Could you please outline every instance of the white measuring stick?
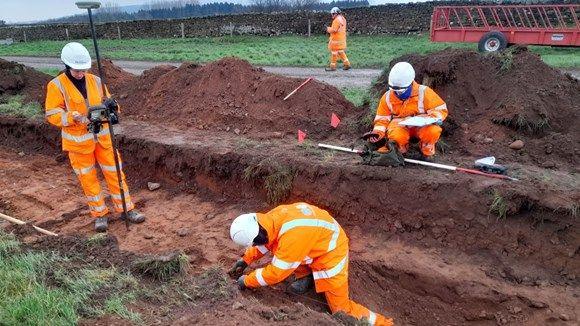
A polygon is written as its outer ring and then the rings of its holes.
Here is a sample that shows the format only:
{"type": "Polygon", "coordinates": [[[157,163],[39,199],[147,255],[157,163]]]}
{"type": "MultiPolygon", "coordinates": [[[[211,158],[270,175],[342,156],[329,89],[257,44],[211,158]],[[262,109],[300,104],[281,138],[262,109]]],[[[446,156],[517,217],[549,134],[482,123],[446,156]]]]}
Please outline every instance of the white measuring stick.
{"type": "MultiPolygon", "coordinates": [[[[4,214],[0,213],[0,218],[2,218],[6,220],[15,224],[21,225],[28,224],[25,222],[20,220],[4,214]]],[[[31,225],[35,230],[46,235],[54,236],[58,236],[58,234],[52,232],[33,225],[31,225]]]]}

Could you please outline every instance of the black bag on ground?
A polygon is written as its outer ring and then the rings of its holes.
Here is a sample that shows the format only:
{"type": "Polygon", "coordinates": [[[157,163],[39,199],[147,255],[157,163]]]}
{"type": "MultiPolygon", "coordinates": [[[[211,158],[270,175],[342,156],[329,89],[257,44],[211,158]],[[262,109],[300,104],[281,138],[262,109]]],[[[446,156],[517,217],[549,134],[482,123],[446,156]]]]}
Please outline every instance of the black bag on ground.
{"type": "Polygon", "coordinates": [[[387,142],[386,146],[388,147],[389,151],[385,153],[377,151],[376,145],[372,144],[366,145],[364,153],[361,155],[363,160],[363,165],[380,166],[404,166],[404,158],[398,150],[396,146],[393,142],[387,142]]]}

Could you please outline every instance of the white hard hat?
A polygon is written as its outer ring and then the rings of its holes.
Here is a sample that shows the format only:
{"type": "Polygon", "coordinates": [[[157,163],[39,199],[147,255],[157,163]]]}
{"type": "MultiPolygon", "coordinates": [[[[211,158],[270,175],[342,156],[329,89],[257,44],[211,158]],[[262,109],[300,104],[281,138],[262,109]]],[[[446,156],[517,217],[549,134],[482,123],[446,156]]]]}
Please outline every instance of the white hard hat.
{"type": "Polygon", "coordinates": [[[247,214],[243,214],[234,219],[231,225],[230,230],[230,237],[236,244],[247,247],[251,246],[254,240],[259,232],[259,226],[256,213],[249,213],[247,214]]]}
{"type": "Polygon", "coordinates": [[[397,62],[389,72],[388,81],[389,86],[402,87],[407,87],[411,85],[415,78],[415,71],[411,64],[407,62],[397,62]]]}
{"type": "Polygon", "coordinates": [[[330,11],[331,14],[337,14],[341,12],[339,8],[337,7],[333,7],[330,11]]]}
{"type": "Polygon", "coordinates": [[[91,68],[91,58],[89,52],[82,44],[75,42],[71,42],[66,44],[63,48],[61,52],[61,58],[62,62],[73,69],[84,70],[91,68]]]}

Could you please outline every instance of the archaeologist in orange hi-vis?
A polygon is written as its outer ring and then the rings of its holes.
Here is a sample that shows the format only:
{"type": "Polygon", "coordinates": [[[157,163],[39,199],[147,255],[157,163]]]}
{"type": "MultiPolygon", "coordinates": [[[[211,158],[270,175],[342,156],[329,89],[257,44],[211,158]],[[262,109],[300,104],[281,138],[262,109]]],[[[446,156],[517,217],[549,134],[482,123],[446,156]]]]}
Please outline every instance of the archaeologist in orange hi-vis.
{"type": "Polygon", "coordinates": [[[293,293],[302,294],[314,286],[317,293],[323,293],[332,313],[342,312],[358,319],[364,319],[372,325],[393,325],[393,321],[356,303],[349,298],[348,274],[349,256],[349,240],[342,228],[328,212],[310,204],[297,203],[277,207],[266,213],[251,213],[238,216],[232,223],[230,229],[230,237],[236,244],[247,247],[242,259],[238,260],[230,272],[231,276],[238,277],[238,285],[240,289],[255,288],[277,284],[294,274],[296,279],[287,289],[293,293]],[[272,262],[263,268],[259,268],[246,275],[241,275],[248,266],[269,252],[273,255],[272,262]]]}
{"type": "MultiPolygon", "coordinates": [[[[105,203],[97,175],[97,162],[103,174],[109,190],[115,210],[118,214],[123,212],[122,201],[116,170],[111,139],[107,124],[96,134],[88,132],[88,107],[100,104],[109,97],[108,90],[103,95],[100,78],[86,71],[91,68],[91,58],[87,49],[81,43],[71,42],[64,46],[61,53],[61,59],[65,65],[66,70],[48,83],[45,107],[45,114],[49,123],[61,128],[62,144],[62,150],[68,152],[70,163],[80,182],[87,200],[90,213],[95,219],[95,230],[100,233],[107,230],[110,213],[105,203]]],[[[127,219],[133,223],[140,223],[144,221],[144,215],[135,210],[129,192],[124,175],[121,170],[122,179],[128,214],[127,219]]]]}
{"type": "Polygon", "coordinates": [[[419,146],[424,160],[431,160],[435,152],[435,146],[440,137],[442,130],[440,125],[448,115],[446,103],[430,88],[415,82],[415,70],[409,62],[397,62],[390,71],[388,78],[388,89],[379,101],[373,130],[365,135],[371,143],[378,143],[386,137],[390,140],[397,143],[399,151],[404,154],[408,151],[410,138],[415,137],[419,139],[419,146]],[[409,117],[422,117],[426,125],[418,126],[404,125],[409,117]]]}
{"type": "Polygon", "coordinates": [[[349,70],[351,66],[345,51],[347,47],[346,42],[346,33],[347,23],[345,18],[341,11],[338,7],[333,7],[330,12],[333,19],[331,26],[326,28],[328,33],[330,34],[328,48],[331,53],[330,65],[324,70],[329,71],[335,71],[337,66],[337,62],[339,58],[343,61],[343,70],[349,70]]]}

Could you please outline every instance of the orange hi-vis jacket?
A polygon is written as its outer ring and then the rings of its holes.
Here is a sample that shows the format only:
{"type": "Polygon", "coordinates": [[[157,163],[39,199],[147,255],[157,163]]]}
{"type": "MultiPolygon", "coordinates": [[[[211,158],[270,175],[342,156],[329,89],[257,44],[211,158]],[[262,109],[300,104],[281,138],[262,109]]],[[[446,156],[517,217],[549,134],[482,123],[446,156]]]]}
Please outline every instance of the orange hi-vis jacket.
{"type": "Polygon", "coordinates": [[[313,272],[317,292],[324,292],[338,288],[346,283],[348,279],[348,239],[344,231],[341,227],[327,211],[305,203],[297,203],[289,205],[282,205],[264,214],[257,214],[259,224],[267,231],[269,242],[264,246],[249,247],[243,257],[244,261],[249,264],[260,258],[270,250],[273,255],[272,262],[263,268],[256,269],[245,278],[245,285],[250,288],[272,285],[282,281],[292,274],[299,265],[309,265],[313,272]]]}
{"type": "Polygon", "coordinates": [[[334,18],[331,26],[327,28],[327,32],[330,34],[328,48],[331,51],[338,51],[347,49],[346,42],[346,32],[347,24],[346,20],[343,15],[339,14],[334,18]]]}
{"type": "Polygon", "coordinates": [[[110,148],[112,145],[109,133],[108,126],[105,124],[100,132],[96,135],[87,131],[87,123],[81,123],[73,121],[73,112],[75,111],[86,117],[88,112],[88,107],[101,104],[103,97],[100,78],[87,72],[85,76],[87,95],[87,99],[80,93],[66,75],[62,73],[48,83],[45,105],[46,110],[45,114],[49,123],[61,128],[62,144],[63,151],[67,151],[86,154],[90,153],[94,151],[96,142],[105,148],[110,148]]]}
{"type": "Polygon", "coordinates": [[[411,97],[404,101],[399,99],[389,88],[380,100],[377,110],[376,116],[374,120],[374,130],[385,132],[389,126],[397,125],[403,118],[420,115],[426,115],[443,120],[447,119],[448,111],[445,103],[430,87],[413,82],[411,97]]]}

